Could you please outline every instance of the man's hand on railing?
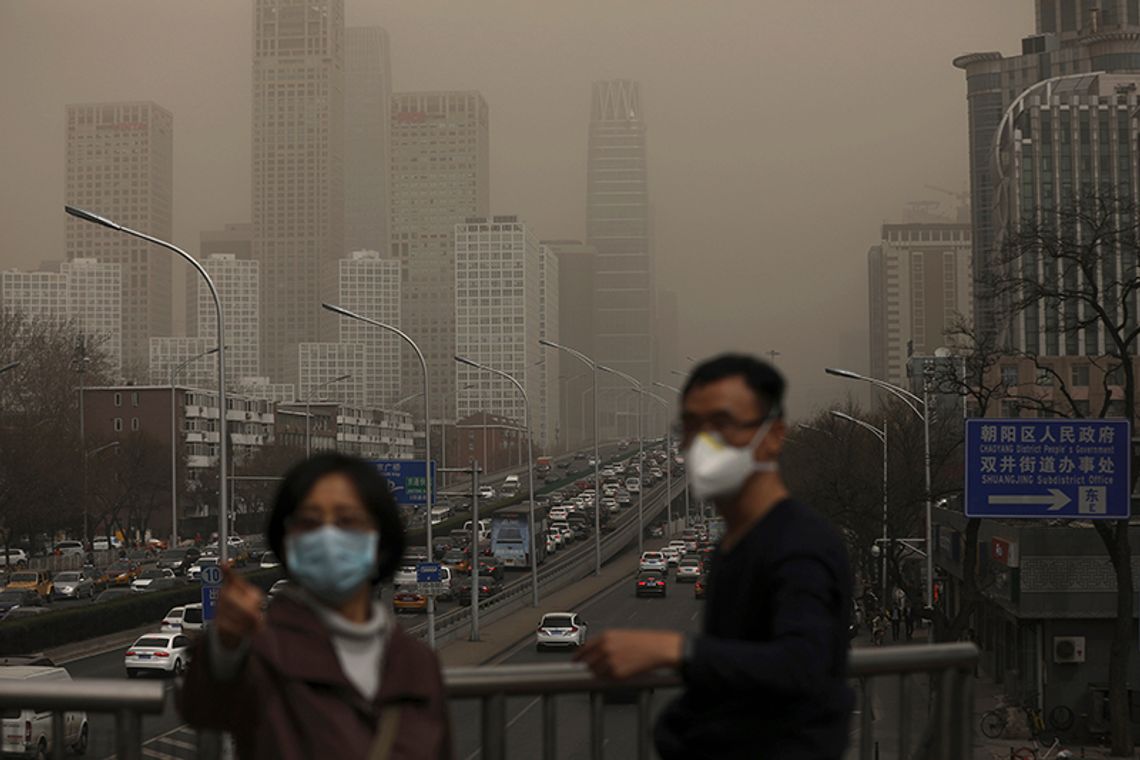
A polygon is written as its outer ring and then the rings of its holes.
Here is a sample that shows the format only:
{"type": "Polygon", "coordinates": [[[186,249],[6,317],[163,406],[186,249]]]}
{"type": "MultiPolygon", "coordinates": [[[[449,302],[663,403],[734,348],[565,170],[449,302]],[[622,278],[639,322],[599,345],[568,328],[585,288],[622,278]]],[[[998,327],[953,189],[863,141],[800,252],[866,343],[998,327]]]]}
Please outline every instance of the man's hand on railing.
{"type": "Polygon", "coordinates": [[[223,569],[223,583],[218,600],[214,624],[221,644],[228,649],[235,649],[248,639],[264,625],[264,610],[265,595],[263,591],[249,582],[230,566],[226,565],[223,569]]]}
{"type": "Polygon", "coordinates": [[[588,640],[576,654],[575,660],[585,663],[597,676],[620,680],[663,668],[677,668],[681,665],[684,635],[675,631],[623,630],[607,630],[596,638],[588,640]]]}

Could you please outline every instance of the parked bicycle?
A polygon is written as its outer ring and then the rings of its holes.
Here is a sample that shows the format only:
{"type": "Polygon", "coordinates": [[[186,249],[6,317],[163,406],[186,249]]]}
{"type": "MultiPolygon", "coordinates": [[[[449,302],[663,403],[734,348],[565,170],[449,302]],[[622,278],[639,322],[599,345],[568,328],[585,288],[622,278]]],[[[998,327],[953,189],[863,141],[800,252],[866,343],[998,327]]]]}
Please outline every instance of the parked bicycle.
{"type": "Polygon", "coordinates": [[[1049,731],[1067,731],[1072,727],[1074,719],[1073,711],[1065,705],[1054,706],[1050,711],[1047,725],[1042,709],[1007,702],[1004,698],[999,698],[998,706],[982,715],[980,726],[982,733],[989,738],[994,739],[1000,738],[1008,727],[1011,709],[1021,709],[1024,713],[1028,730],[1035,743],[1042,741],[1056,745],[1053,735],[1047,735],[1049,731]]]}

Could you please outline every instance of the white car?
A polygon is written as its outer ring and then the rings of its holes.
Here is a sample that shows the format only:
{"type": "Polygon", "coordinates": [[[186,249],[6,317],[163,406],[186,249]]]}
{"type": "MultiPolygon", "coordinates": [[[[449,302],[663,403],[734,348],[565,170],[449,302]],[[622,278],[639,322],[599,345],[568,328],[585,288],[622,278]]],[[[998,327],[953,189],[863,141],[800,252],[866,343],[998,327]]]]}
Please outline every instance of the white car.
{"type": "MultiPolygon", "coordinates": [[[[0,712],[0,753],[4,756],[49,757],[52,753],[52,713],[48,711],[36,711],[14,707],[0,712]]],[[[28,682],[71,682],[71,676],[65,668],[37,666],[0,666],[0,680],[7,682],[17,681],[28,682]]],[[[65,712],[63,717],[64,743],[78,756],[88,751],[89,731],[86,712],[65,712]]]]}
{"type": "Polygon", "coordinates": [[[6,551],[0,546],[0,567],[5,566],[9,560],[14,567],[27,566],[28,558],[25,550],[9,547],[6,551]]]}
{"type": "Polygon", "coordinates": [[[281,565],[280,561],[273,552],[267,551],[261,555],[259,565],[260,569],[272,569],[280,567],[281,565]]]}
{"type": "Polygon", "coordinates": [[[566,612],[545,613],[536,632],[536,649],[540,651],[548,647],[579,647],[587,641],[587,623],[576,613],[566,612]]]}
{"type": "Polygon", "coordinates": [[[479,488],[478,495],[479,498],[485,500],[490,500],[496,498],[496,491],[492,486],[484,485],[479,488]]]}
{"type": "Polygon", "coordinates": [[[677,582],[694,582],[700,577],[702,570],[700,559],[695,557],[683,557],[679,562],[677,569],[677,574],[676,578],[677,582]]]}
{"type": "Polygon", "coordinates": [[[549,519],[553,521],[565,521],[567,517],[567,510],[563,507],[551,507],[548,513],[549,519]]]}
{"type": "MultiPolygon", "coordinates": [[[[152,583],[160,579],[169,579],[174,580],[176,577],[173,571],[169,569],[164,569],[152,568],[145,571],[130,583],[130,588],[132,592],[142,592],[148,590],[152,583]]],[[[161,585],[155,587],[161,589],[161,585]]]]}
{"type": "Polygon", "coordinates": [[[659,551],[645,551],[641,556],[639,563],[639,571],[658,571],[663,572],[667,571],[667,563],[664,555],[659,551]]]}
{"type": "Polygon", "coordinates": [[[611,467],[606,467],[600,470],[600,476],[604,478],[610,478],[615,476],[615,470],[611,467]]]}
{"type": "Polygon", "coordinates": [[[283,578],[275,581],[268,591],[268,595],[269,599],[273,599],[289,587],[290,583],[288,579],[283,578]]]}
{"type": "Polygon", "coordinates": [[[53,552],[59,556],[68,556],[73,555],[83,557],[85,553],[83,545],[80,541],[68,540],[57,542],[53,548],[53,552]]]}
{"type": "Polygon", "coordinates": [[[639,478],[627,478],[625,485],[627,491],[631,494],[635,494],[640,492],[641,486],[639,478]]]}
{"type": "Polygon", "coordinates": [[[410,585],[415,585],[417,582],[417,565],[415,561],[410,562],[406,560],[400,564],[394,575],[393,580],[394,586],[398,587],[410,585]]]}
{"type": "Polygon", "coordinates": [[[547,554],[552,554],[557,551],[558,546],[553,536],[548,533],[545,537],[546,549],[547,554]]]}
{"type": "Polygon", "coordinates": [[[171,609],[161,621],[160,632],[167,633],[178,633],[182,632],[182,626],[186,608],[185,606],[176,606],[171,609]]]}
{"type": "Polygon", "coordinates": [[[198,580],[200,579],[203,568],[210,566],[217,566],[219,563],[219,558],[215,556],[211,556],[203,555],[188,568],[187,573],[187,577],[191,580],[198,580]]]}
{"type": "Polygon", "coordinates": [[[142,635],[126,652],[124,661],[128,677],[133,678],[146,671],[157,671],[177,676],[182,674],[189,662],[191,641],[189,637],[182,633],[155,633],[142,635]]]}
{"type": "Polygon", "coordinates": [[[675,566],[678,563],[681,553],[676,546],[669,545],[661,548],[661,552],[664,556],[669,567],[675,566]]]}
{"type": "Polygon", "coordinates": [[[183,617],[182,626],[183,632],[192,633],[200,632],[204,630],[205,626],[203,611],[203,605],[200,603],[186,605],[183,617]]]}
{"type": "Polygon", "coordinates": [[[561,531],[554,529],[550,529],[547,535],[554,539],[556,549],[559,549],[563,547],[565,543],[564,537],[561,531]]]}

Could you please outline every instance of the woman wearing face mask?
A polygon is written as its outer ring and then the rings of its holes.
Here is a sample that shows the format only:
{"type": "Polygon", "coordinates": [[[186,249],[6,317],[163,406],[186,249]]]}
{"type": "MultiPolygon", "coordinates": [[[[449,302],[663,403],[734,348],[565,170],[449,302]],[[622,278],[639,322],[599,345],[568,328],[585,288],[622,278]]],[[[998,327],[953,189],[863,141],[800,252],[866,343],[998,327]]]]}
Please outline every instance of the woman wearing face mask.
{"type": "Polygon", "coordinates": [[[438,660],[432,650],[403,631],[375,598],[374,587],[394,573],[404,548],[403,529],[386,481],[372,466],[358,459],[330,453],[316,456],[293,467],[282,482],[267,528],[268,545],[283,561],[292,585],[266,607],[264,593],[231,569],[227,569],[214,620],[197,649],[179,698],[181,713],[192,726],[230,731],[242,760],[322,758],[385,760],[441,760],[452,757],[449,721],[438,660]]]}

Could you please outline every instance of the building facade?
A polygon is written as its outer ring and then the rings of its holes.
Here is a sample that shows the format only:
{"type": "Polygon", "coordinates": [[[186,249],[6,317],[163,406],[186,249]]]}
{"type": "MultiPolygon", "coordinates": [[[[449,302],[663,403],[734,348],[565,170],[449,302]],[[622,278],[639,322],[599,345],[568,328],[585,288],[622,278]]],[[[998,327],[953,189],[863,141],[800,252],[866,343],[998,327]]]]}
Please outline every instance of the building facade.
{"type": "Polygon", "coordinates": [[[336,261],[344,255],[344,79],[345,41],[343,0],[315,0],[301,4],[293,0],[254,0],[253,61],[252,192],[253,257],[259,262],[263,297],[261,350],[263,370],[276,382],[296,382],[298,344],[332,339],[332,322],[326,318],[320,304],[335,294],[336,261]]]}
{"type": "MultiPolygon", "coordinates": [[[[339,304],[356,313],[393,326],[401,326],[401,265],[399,261],[382,258],[378,251],[356,251],[339,262],[339,304]]],[[[402,340],[393,333],[356,320],[339,318],[339,343],[363,345],[363,396],[355,403],[374,408],[388,407],[398,401],[401,391],[401,357],[405,347],[402,340]]]]}
{"type": "Polygon", "coordinates": [[[321,342],[321,343],[300,343],[299,352],[300,380],[298,386],[298,399],[303,400],[331,400],[352,405],[360,405],[364,399],[366,381],[365,360],[365,345],[360,343],[321,342]]]}
{"type": "MultiPolygon", "coordinates": [[[[199,236],[199,261],[206,261],[212,254],[232,254],[237,260],[253,260],[253,229],[250,223],[226,223],[222,229],[202,231],[199,236]]],[[[185,283],[186,303],[186,335],[196,336],[198,327],[198,303],[201,278],[194,272],[187,271],[185,283]]]]}
{"type": "MultiPolygon", "coordinates": [[[[1022,55],[1004,56],[998,52],[971,53],[954,59],[954,65],[965,72],[968,110],[970,182],[974,272],[985,272],[992,263],[996,250],[998,229],[994,217],[996,179],[992,158],[995,137],[1001,122],[1011,104],[1030,87],[1049,78],[1087,72],[1140,73],[1140,0],[1036,0],[1036,34],[1022,39],[1022,55]]],[[[999,329],[996,305],[985,287],[978,287],[975,296],[975,319],[983,332],[994,334],[999,329]]]]}
{"type": "MultiPolygon", "coordinates": [[[[536,440],[543,442],[546,452],[562,451],[565,445],[561,422],[560,377],[563,356],[560,351],[545,350],[540,347],[537,352],[541,400],[537,408],[538,420],[535,431],[536,440]]],[[[548,246],[540,244],[540,288],[539,295],[540,311],[539,338],[560,343],[559,302],[559,273],[557,256],[548,246]]]]}
{"type": "MultiPolygon", "coordinates": [[[[639,83],[627,80],[596,81],[592,88],[587,165],[587,242],[595,248],[595,360],[629,374],[647,386],[652,381],[654,368],[654,319],[655,293],[647,170],[646,129],[639,83]]],[[[602,403],[602,428],[606,436],[635,434],[628,420],[611,413],[614,403],[602,403]]],[[[625,383],[609,375],[599,379],[599,394],[613,396],[625,383]]]]}
{"type": "MultiPolygon", "coordinates": [[[[541,297],[543,274],[543,251],[533,233],[514,216],[474,218],[455,226],[455,285],[456,343],[454,353],[511,375],[527,389],[536,444],[546,449],[552,442],[538,436],[544,425],[546,391],[542,371],[543,350],[538,342],[542,335],[543,311],[541,297]]],[[[521,425],[525,415],[525,405],[516,387],[504,378],[452,361],[457,394],[456,417],[463,419],[481,412],[512,420],[521,425]]]]}
{"type": "Polygon", "coordinates": [[[923,222],[918,223],[882,225],[881,242],[868,251],[870,360],[871,376],[898,385],[907,385],[907,361],[912,354],[931,355],[952,340],[951,333],[971,318],[973,306],[973,280],[971,262],[971,225],[949,222],[923,222]]]}
{"type": "MultiPolygon", "coordinates": [[[[576,240],[551,240],[543,242],[558,258],[559,276],[558,308],[559,312],[559,343],[579,351],[589,357],[594,357],[595,273],[596,252],[594,247],[576,240]]],[[[560,428],[565,448],[579,448],[593,441],[593,415],[592,372],[584,363],[564,355],[560,364],[559,383],[560,428]]]]}
{"type": "Polygon", "coordinates": [[[329,401],[306,403],[279,404],[276,409],[277,431],[275,440],[280,445],[299,450],[308,449],[312,451],[334,450],[367,459],[412,459],[414,452],[414,429],[411,415],[404,412],[363,408],[329,401]]]}
{"type": "Polygon", "coordinates": [[[387,32],[379,27],[348,27],[345,34],[345,251],[371,250],[388,251],[390,151],[391,85],[390,47],[387,32]]]}
{"type": "MultiPolygon", "coordinates": [[[[173,200],[173,120],[172,113],[151,101],[74,104],[66,107],[65,203],[87,209],[127,226],[168,241],[172,234],[173,200]]],[[[119,265],[122,279],[122,369],[126,376],[137,380],[146,376],[149,337],[171,335],[172,256],[155,254],[150,243],[68,216],[65,223],[66,259],[94,259],[101,263],[119,265]]]]}
{"type": "MultiPolygon", "coordinates": [[[[995,244],[999,249],[1021,229],[1030,232],[1074,212],[1080,204],[1088,204],[1092,194],[1102,194],[1102,200],[1134,208],[1137,201],[1137,148],[1140,135],[1136,118],[1140,77],[1139,73],[1073,75],[1031,86],[1014,100],[997,130],[993,155],[995,244]]],[[[1025,353],[1055,356],[1100,356],[1114,349],[1110,339],[1095,321],[1086,327],[1076,328],[1092,316],[1091,309],[1073,298],[1050,303],[1044,299],[1010,312],[998,325],[1001,344],[1025,353]]],[[[1044,284],[1048,290],[1076,292],[1088,286],[1082,274],[1070,271],[1065,262],[1047,255],[1017,257],[1002,276],[1044,284]]],[[[1103,294],[1103,306],[1110,311],[1126,308],[1135,315],[1140,299],[1134,292],[1124,305],[1115,284],[1135,279],[1135,244],[1125,242],[1121,249],[1108,251],[1097,272],[1096,292],[1103,294]]],[[[1063,245],[1079,245],[1075,235],[1062,234],[1063,245]]],[[[1127,221],[1116,231],[1130,227],[1127,221]]]]}
{"type": "MultiPolygon", "coordinates": [[[[393,96],[391,136],[392,165],[391,182],[391,255],[402,267],[401,313],[402,329],[418,342],[428,364],[433,420],[450,420],[455,408],[456,295],[455,226],[472,216],[486,216],[489,212],[489,107],[480,92],[401,92],[393,96]]],[[[407,396],[422,389],[422,370],[412,353],[402,350],[402,393],[407,396]]]]}
{"type": "Polygon", "coordinates": [[[32,319],[71,322],[84,337],[87,350],[104,354],[112,374],[118,375],[122,368],[122,267],[118,264],[101,263],[93,259],[75,259],[59,264],[59,272],[43,271],[32,272],[10,271],[0,273],[0,304],[6,309],[14,309],[32,319]]]}

